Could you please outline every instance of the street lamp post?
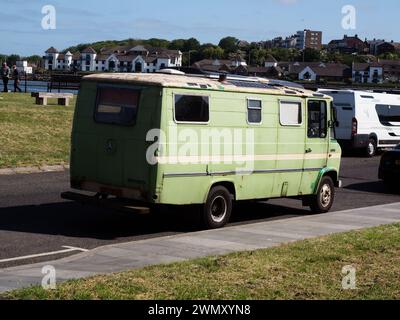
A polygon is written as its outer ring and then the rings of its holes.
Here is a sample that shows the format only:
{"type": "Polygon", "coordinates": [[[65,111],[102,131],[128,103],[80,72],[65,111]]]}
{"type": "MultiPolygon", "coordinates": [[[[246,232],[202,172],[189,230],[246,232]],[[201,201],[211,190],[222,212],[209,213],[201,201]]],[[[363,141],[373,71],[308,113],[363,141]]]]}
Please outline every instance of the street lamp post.
{"type": "Polygon", "coordinates": [[[188,53],[188,65],[189,69],[191,65],[191,52],[197,52],[197,50],[189,50],[188,53]]]}

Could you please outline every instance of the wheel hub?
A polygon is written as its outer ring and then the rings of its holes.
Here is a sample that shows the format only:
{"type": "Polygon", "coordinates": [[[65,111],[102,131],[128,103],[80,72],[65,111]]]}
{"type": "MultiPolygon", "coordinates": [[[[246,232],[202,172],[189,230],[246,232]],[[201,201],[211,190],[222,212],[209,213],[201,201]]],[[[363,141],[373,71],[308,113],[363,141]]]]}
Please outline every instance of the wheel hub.
{"type": "Polygon", "coordinates": [[[327,207],[330,203],[331,201],[332,193],[331,189],[329,185],[325,184],[321,189],[321,203],[323,207],[327,207]]]}
{"type": "Polygon", "coordinates": [[[211,207],[211,218],[212,218],[214,222],[218,223],[222,222],[226,215],[227,211],[227,204],[225,198],[221,196],[217,196],[212,202],[211,207]]]}
{"type": "Polygon", "coordinates": [[[368,147],[368,151],[371,156],[374,152],[375,147],[374,146],[372,143],[369,143],[368,147]]]}

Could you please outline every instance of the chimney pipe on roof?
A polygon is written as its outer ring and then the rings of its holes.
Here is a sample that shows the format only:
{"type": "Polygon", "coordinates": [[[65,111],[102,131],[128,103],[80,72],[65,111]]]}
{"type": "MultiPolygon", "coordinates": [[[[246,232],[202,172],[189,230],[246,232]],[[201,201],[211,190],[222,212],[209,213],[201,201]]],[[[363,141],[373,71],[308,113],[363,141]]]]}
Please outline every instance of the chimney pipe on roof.
{"type": "Polygon", "coordinates": [[[219,75],[219,82],[223,83],[224,82],[227,80],[227,74],[225,73],[223,73],[219,75]]]}

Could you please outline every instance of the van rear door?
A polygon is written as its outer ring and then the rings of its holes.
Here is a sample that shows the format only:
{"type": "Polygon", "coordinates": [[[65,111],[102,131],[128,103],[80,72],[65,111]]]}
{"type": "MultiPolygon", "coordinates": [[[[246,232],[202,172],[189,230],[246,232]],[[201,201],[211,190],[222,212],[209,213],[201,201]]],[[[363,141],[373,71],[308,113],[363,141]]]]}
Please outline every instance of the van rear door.
{"type": "Polygon", "coordinates": [[[152,196],[149,191],[153,190],[154,182],[151,173],[151,167],[146,158],[146,152],[147,148],[146,135],[151,128],[159,128],[160,122],[160,87],[145,87],[131,86],[124,84],[95,84],[84,84],[81,90],[81,99],[82,103],[78,103],[74,122],[73,143],[71,166],[72,179],[76,179],[81,182],[81,189],[118,196],[146,200],[152,196]]]}

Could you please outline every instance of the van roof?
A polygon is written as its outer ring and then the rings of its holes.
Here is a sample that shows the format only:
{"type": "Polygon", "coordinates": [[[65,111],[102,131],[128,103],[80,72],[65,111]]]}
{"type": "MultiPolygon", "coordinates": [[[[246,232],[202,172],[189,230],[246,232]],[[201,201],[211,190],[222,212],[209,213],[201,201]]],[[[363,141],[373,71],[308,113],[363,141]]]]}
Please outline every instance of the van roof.
{"type": "Polygon", "coordinates": [[[316,92],[322,93],[327,95],[334,94],[349,94],[357,96],[366,97],[377,97],[375,98],[389,97],[398,100],[400,99],[400,95],[399,94],[382,92],[377,92],[365,90],[361,90],[343,89],[338,90],[332,89],[318,89],[318,91],[316,92]]]}
{"type": "Polygon", "coordinates": [[[275,82],[271,80],[267,79],[252,77],[228,77],[226,81],[220,82],[217,77],[198,75],[180,75],[157,73],[101,73],[86,76],[82,79],[90,81],[97,81],[140,84],[176,88],[206,89],[213,90],[235,92],[242,92],[268,94],[308,97],[330,98],[329,96],[294,86],[290,86],[285,83],[275,82]]]}

